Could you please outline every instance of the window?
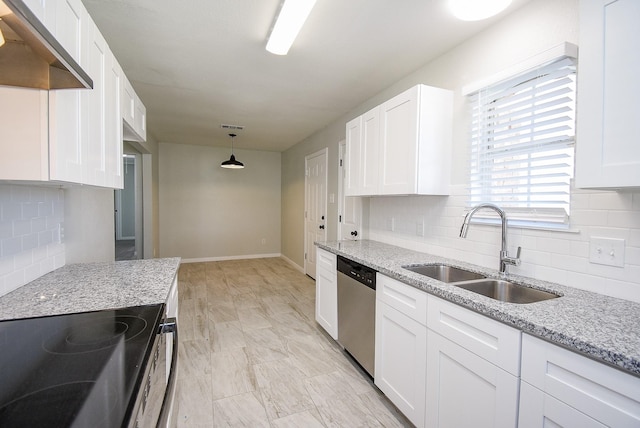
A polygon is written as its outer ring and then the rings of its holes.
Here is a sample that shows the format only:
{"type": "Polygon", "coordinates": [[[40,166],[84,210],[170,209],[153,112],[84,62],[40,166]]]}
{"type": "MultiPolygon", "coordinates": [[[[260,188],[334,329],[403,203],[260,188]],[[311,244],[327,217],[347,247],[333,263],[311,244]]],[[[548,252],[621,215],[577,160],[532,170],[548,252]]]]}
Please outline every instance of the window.
{"type": "Polygon", "coordinates": [[[566,57],[511,78],[491,85],[467,95],[472,110],[469,207],[488,201],[502,207],[509,215],[510,222],[524,226],[567,228],[570,211],[570,180],[573,174],[575,123],[575,83],[576,67],[573,59],[566,57]]]}

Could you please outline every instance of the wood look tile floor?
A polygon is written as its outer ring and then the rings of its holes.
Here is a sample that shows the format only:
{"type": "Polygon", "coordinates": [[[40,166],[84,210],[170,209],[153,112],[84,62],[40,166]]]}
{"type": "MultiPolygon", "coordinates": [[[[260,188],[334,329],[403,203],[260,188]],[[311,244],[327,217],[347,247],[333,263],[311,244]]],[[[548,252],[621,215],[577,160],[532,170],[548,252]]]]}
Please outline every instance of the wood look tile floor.
{"type": "Polygon", "coordinates": [[[183,264],[179,272],[179,324],[180,338],[177,395],[178,412],[177,427],[405,427],[412,426],[393,406],[329,336],[315,323],[315,284],[312,279],[295,270],[283,258],[261,259],[183,264]]]}

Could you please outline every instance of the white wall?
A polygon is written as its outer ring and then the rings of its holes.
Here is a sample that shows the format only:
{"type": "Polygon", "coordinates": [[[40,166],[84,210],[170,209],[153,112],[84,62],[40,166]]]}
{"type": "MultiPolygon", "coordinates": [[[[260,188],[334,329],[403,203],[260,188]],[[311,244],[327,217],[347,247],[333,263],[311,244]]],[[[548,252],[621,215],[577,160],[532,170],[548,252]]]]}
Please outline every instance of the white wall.
{"type": "Polygon", "coordinates": [[[114,189],[76,185],[72,185],[64,190],[66,263],[110,262],[115,260],[114,189]]]}
{"type": "Polygon", "coordinates": [[[0,295],[4,295],[29,282],[65,264],[65,244],[60,242],[60,227],[64,225],[64,191],[55,187],[43,187],[0,184],[0,295]]]}
{"type": "MultiPolygon", "coordinates": [[[[297,153],[310,153],[320,141],[330,147],[330,164],[337,160],[337,150],[331,150],[344,135],[346,122],[408,88],[420,83],[454,90],[454,125],[453,140],[452,197],[397,197],[365,198],[365,206],[369,211],[367,237],[376,240],[494,268],[498,267],[499,228],[487,226],[471,226],[467,239],[458,238],[458,233],[464,215],[468,172],[468,134],[467,111],[461,88],[502,71],[563,42],[578,44],[578,0],[532,0],[496,24],[417,70],[356,107],[349,113],[283,154],[283,208],[293,216],[304,203],[304,192],[290,192],[303,178],[303,172],[286,159],[295,159],[297,153]],[[416,224],[425,221],[425,236],[416,236],[416,224]],[[394,218],[395,231],[388,230],[388,218],[394,218]]],[[[518,245],[522,246],[522,265],[518,268],[510,268],[512,272],[640,302],[640,192],[585,191],[574,189],[572,199],[571,233],[510,229],[509,244],[512,253],[518,245]],[[626,239],[625,267],[617,268],[593,264],[588,262],[589,240],[592,235],[626,239]]],[[[283,231],[283,254],[294,260],[303,253],[303,227],[283,231]]],[[[330,182],[328,191],[337,193],[337,182],[330,182]]]]}
{"type": "MultiPolygon", "coordinates": [[[[578,2],[573,0],[551,1],[538,0],[530,3],[479,35],[459,46],[394,86],[395,92],[420,82],[455,90],[454,141],[454,167],[452,173],[453,192],[451,197],[399,197],[370,199],[369,238],[490,267],[497,268],[501,233],[497,227],[471,225],[467,239],[458,238],[458,234],[465,210],[468,165],[467,114],[461,89],[464,85],[480,80],[565,41],[578,44],[578,2]],[[416,224],[425,221],[425,237],[416,236],[416,224]],[[394,218],[395,231],[388,230],[389,218],[394,218]]],[[[618,193],[610,191],[588,191],[572,189],[571,233],[514,229],[509,229],[509,247],[513,254],[517,246],[522,246],[522,265],[517,268],[509,268],[511,272],[640,302],[640,193],[618,193]],[[589,263],[589,241],[592,235],[626,239],[625,267],[621,268],[589,263]]],[[[576,145],[580,144],[578,134],[576,145]]]]}
{"type": "Polygon", "coordinates": [[[221,162],[228,159],[230,154],[229,148],[218,148],[181,144],[161,143],[159,150],[159,183],[160,257],[179,256],[187,260],[207,260],[280,254],[281,214],[281,153],[263,151],[235,150],[236,158],[245,164],[245,168],[238,170],[223,169],[219,166],[221,162]]]}

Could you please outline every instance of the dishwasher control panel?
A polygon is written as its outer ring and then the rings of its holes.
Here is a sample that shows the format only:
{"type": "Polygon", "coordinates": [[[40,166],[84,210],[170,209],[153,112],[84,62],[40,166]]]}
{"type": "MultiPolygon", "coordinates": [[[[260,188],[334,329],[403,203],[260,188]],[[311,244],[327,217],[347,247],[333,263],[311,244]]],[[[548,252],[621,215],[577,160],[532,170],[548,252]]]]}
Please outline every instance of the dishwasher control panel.
{"type": "Polygon", "coordinates": [[[376,271],[373,269],[352,260],[347,259],[341,256],[338,256],[337,263],[337,270],[342,273],[367,286],[375,290],[376,286],[376,271]]]}

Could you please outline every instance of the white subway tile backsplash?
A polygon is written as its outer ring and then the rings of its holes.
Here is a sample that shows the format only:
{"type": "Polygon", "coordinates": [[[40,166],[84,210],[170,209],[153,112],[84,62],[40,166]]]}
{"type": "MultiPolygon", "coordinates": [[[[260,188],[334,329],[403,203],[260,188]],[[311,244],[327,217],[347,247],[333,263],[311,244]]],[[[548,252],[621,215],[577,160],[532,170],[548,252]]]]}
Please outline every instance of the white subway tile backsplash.
{"type": "Polygon", "coordinates": [[[63,266],[65,262],[64,245],[55,241],[54,237],[64,220],[64,194],[62,188],[0,184],[0,295],[5,294],[55,269],[63,266]]]}
{"type": "MultiPolygon", "coordinates": [[[[636,301],[640,301],[640,193],[574,189],[572,195],[571,232],[509,228],[509,251],[513,253],[518,245],[522,247],[522,264],[518,267],[510,267],[510,272],[636,301]],[[625,264],[623,268],[599,265],[589,262],[589,243],[592,236],[625,239],[625,264]]],[[[497,269],[500,243],[500,228],[475,224],[470,227],[467,239],[461,239],[458,235],[465,211],[466,195],[465,185],[452,186],[452,197],[370,198],[369,203],[368,236],[372,239],[497,269]],[[415,223],[424,218],[425,226],[425,236],[417,236],[415,223]],[[394,232],[386,229],[388,218],[395,218],[397,227],[394,232]]]]}
{"type": "Polygon", "coordinates": [[[636,211],[632,211],[622,210],[618,211],[610,210],[608,213],[608,219],[607,224],[612,227],[629,228],[640,228],[640,213],[636,211]]]}

